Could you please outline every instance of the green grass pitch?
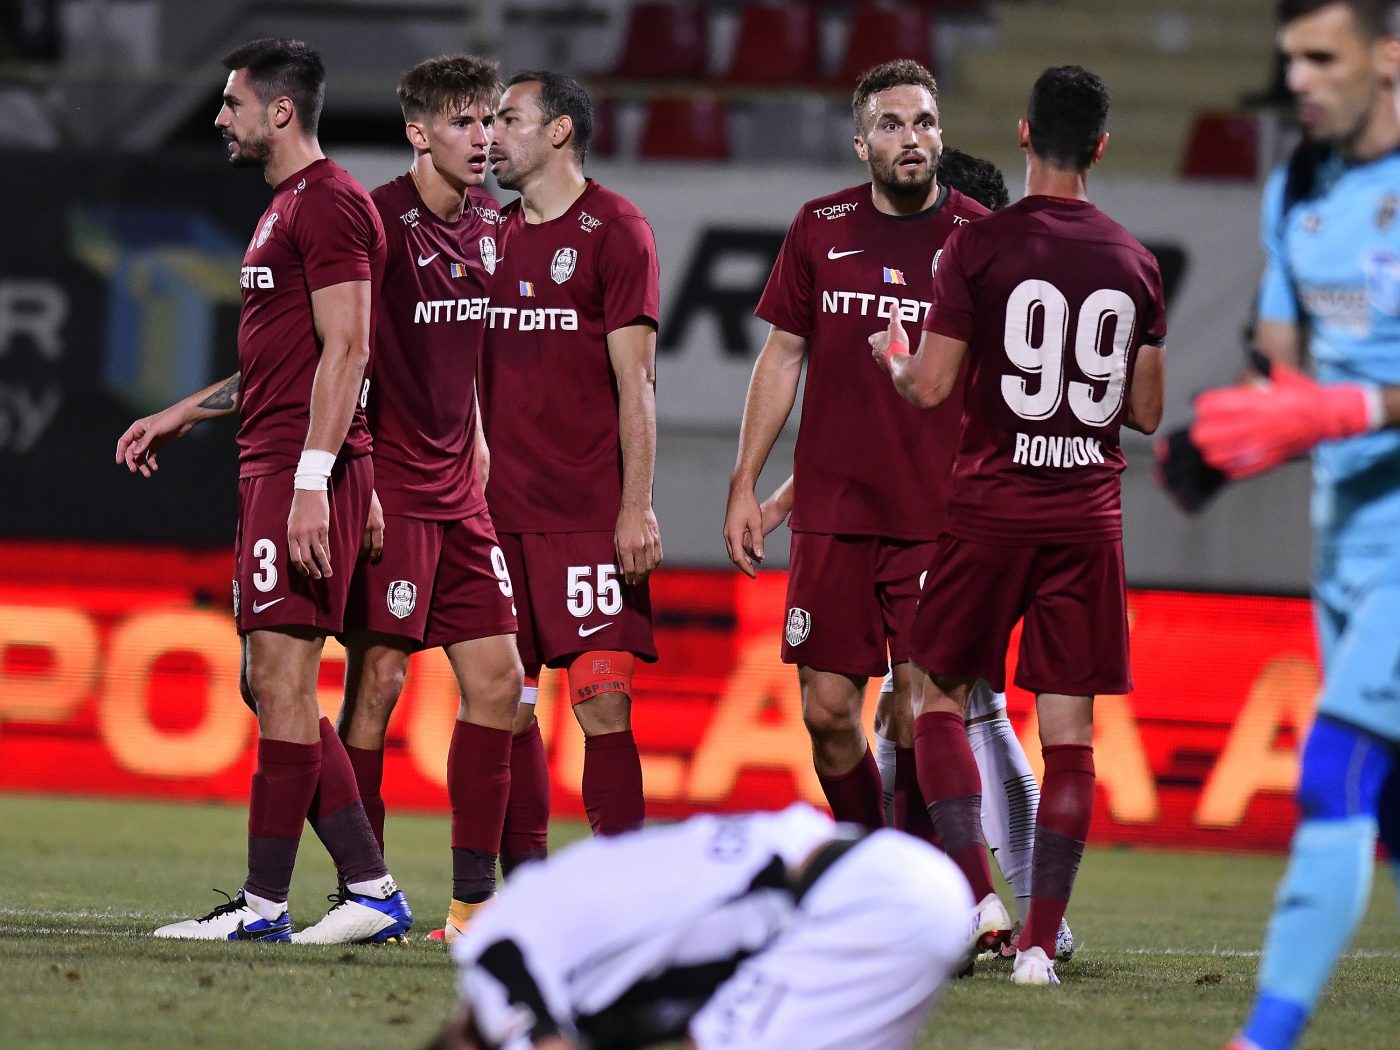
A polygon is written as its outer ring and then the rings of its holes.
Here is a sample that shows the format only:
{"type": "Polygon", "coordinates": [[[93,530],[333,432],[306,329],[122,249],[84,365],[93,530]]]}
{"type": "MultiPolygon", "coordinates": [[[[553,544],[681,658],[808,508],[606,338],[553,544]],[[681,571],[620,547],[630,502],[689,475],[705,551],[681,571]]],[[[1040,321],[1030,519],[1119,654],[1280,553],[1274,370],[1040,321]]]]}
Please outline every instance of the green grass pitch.
{"type": "MultiPolygon", "coordinates": [[[[236,889],[244,869],[244,812],[230,807],[0,797],[0,1045],[19,1048],[361,1048],[422,1047],[451,1008],[453,973],[442,945],[416,938],[406,946],[337,948],[161,941],[144,936],[156,925],[209,910],[219,899],[208,888],[236,889]]],[[[948,990],[917,1046],[919,1050],[1081,1050],[1221,1048],[1247,1009],[1264,922],[1283,859],[1102,848],[1084,861],[1070,917],[1080,947],[1073,962],[1060,965],[1064,986],[1051,991],[1014,988],[1005,966],[986,966],[948,990]]],[[[1379,872],[1370,911],[1303,1045],[1310,1050],[1400,1046],[1400,931],[1391,881],[1379,872]]],[[[388,855],[424,933],[441,920],[447,897],[447,818],[390,815],[388,855]]],[[[321,916],[334,874],[317,841],[307,834],[291,906],[298,925],[321,916]]],[[[570,824],[557,830],[560,844],[583,830],[570,824]]]]}

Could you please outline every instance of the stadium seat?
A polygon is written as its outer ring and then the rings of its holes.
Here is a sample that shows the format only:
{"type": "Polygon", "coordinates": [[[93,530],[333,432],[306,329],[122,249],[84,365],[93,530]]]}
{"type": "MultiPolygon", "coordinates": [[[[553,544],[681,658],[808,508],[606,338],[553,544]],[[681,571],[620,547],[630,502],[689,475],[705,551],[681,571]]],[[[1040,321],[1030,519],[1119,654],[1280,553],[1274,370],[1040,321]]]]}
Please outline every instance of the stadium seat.
{"type": "Polygon", "coordinates": [[[861,5],[853,11],[844,53],[835,76],[836,83],[848,88],[863,72],[880,63],[898,58],[913,59],[934,70],[931,20],[925,11],[907,6],[875,6],[861,5]]]}
{"type": "Polygon", "coordinates": [[[1182,177],[1187,178],[1242,180],[1251,181],[1257,177],[1259,166],[1259,125],[1257,116],[1237,113],[1204,113],[1197,116],[1188,141],[1182,165],[1182,177]]]}
{"type": "Polygon", "coordinates": [[[725,80],[736,84],[790,86],[819,79],[820,55],[817,18],[811,7],[784,3],[757,3],[745,6],[741,14],[731,63],[725,75],[725,80]]]}
{"type": "Polygon", "coordinates": [[[588,150],[590,156],[611,157],[616,153],[618,140],[617,127],[618,121],[617,102],[612,96],[602,95],[594,98],[593,105],[594,127],[588,150]]]}
{"type": "Polygon", "coordinates": [[[722,99],[701,96],[655,97],[649,104],[638,147],[638,154],[641,159],[666,160],[717,161],[728,157],[728,118],[725,104],[722,99]]]}
{"type": "Polygon", "coordinates": [[[643,2],[632,8],[620,57],[613,71],[615,77],[630,79],[704,79],[707,75],[707,62],[709,29],[706,7],[701,4],[654,2],[643,2]]]}

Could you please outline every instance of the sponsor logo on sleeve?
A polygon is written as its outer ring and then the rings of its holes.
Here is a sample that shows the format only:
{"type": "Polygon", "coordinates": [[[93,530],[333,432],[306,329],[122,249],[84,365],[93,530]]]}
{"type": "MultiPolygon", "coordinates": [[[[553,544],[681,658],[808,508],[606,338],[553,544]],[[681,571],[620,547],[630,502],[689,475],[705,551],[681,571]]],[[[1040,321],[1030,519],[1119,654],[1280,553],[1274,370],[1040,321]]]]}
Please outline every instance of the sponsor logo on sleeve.
{"type": "Polygon", "coordinates": [[[583,232],[592,233],[602,225],[602,221],[592,216],[585,212],[579,212],[579,219],[580,227],[583,232]]]}
{"type": "Polygon", "coordinates": [[[413,228],[419,224],[420,214],[420,208],[414,207],[409,211],[401,215],[400,218],[404,225],[408,227],[413,228]]]}
{"type": "Polygon", "coordinates": [[[241,268],[240,281],[240,287],[247,289],[271,289],[275,288],[273,274],[271,267],[261,266],[245,266],[241,268]]]}
{"type": "Polygon", "coordinates": [[[392,615],[401,620],[409,616],[416,606],[417,587],[412,582],[405,580],[395,580],[389,584],[386,596],[386,604],[392,615]]]}
{"type": "Polygon", "coordinates": [[[806,641],[810,633],[812,622],[811,614],[804,609],[793,607],[788,610],[786,618],[785,637],[787,644],[794,647],[799,645],[806,641]]]}
{"type": "Polygon", "coordinates": [[[490,236],[483,236],[479,241],[479,250],[482,263],[488,274],[494,274],[497,263],[497,253],[495,239],[490,236]]]}
{"type": "Polygon", "coordinates": [[[240,614],[241,606],[241,595],[239,581],[235,578],[232,582],[232,598],[233,614],[236,620],[240,614]]]}
{"type": "Polygon", "coordinates": [[[858,202],[846,202],[838,204],[829,205],[813,209],[812,214],[817,217],[829,220],[833,220],[843,218],[855,211],[858,207],[858,202]]]}
{"type": "Polygon", "coordinates": [[[557,284],[562,284],[572,277],[575,271],[578,254],[574,248],[564,247],[556,251],[551,262],[550,273],[551,279],[557,284]]]}
{"type": "Polygon", "coordinates": [[[952,220],[955,225],[967,225],[971,222],[969,219],[960,215],[954,214],[952,216],[952,220]]]}

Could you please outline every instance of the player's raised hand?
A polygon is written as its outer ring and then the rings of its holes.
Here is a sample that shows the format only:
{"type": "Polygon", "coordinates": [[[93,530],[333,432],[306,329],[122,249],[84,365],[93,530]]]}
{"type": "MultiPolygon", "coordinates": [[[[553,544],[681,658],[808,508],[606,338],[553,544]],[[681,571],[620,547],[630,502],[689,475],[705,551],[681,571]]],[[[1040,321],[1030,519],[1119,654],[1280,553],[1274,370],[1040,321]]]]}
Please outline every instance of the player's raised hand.
{"type": "Polygon", "coordinates": [[[641,584],[661,564],[663,556],[657,520],[651,507],[631,507],[625,504],[619,514],[615,534],[615,549],[624,580],[629,585],[641,584]]]}
{"type": "Polygon", "coordinates": [[[763,540],[765,533],[763,526],[763,513],[756,498],[751,490],[731,490],[727,507],[723,533],[728,555],[734,565],[752,579],[756,574],[756,568],[762,563],[764,555],[763,540]]]}
{"type": "Polygon", "coordinates": [[[330,518],[328,492],[297,488],[294,492],[288,523],[288,546],[290,560],[298,572],[313,579],[329,578],[332,574],[329,543],[329,528],[330,518]]]}
{"type": "Polygon", "coordinates": [[[874,333],[868,337],[874,359],[887,374],[890,370],[889,360],[893,353],[908,352],[908,336],[902,324],[899,309],[892,309],[889,325],[882,331],[874,333]]]}
{"type": "Polygon", "coordinates": [[[119,465],[125,465],[129,471],[150,478],[158,469],[157,452],[167,444],[187,433],[195,424],[196,420],[190,418],[182,402],[160,412],[137,420],[131,424],[119,439],[116,447],[115,462],[119,465]]]}
{"type": "Polygon", "coordinates": [[[372,491],[371,501],[361,541],[361,557],[367,557],[372,562],[378,562],[382,554],[385,530],[385,520],[381,504],[376,491],[372,491]]]}

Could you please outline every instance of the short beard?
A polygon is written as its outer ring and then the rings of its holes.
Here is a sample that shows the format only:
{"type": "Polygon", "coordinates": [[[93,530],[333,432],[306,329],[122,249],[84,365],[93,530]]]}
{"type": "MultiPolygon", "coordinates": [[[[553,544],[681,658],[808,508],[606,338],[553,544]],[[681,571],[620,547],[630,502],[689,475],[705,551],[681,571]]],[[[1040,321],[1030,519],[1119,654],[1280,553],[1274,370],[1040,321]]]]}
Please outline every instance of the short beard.
{"type": "Polygon", "coordinates": [[[936,159],[930,165],[926,175],[915,180],[901,180],[895,164],[872,167],[872,177],[891,196],[901,198],[914,199],[927,195],[936,179],[937,163],[936,159]]]}
{"type": "Polygon", "coordinates": [[[253,168],[264,169],[271,157],[271,149],[266,140],[261,138],[251,138],[247,141],[237,140],[238,151],[229,155],[229,161],[230,165],[237,168],[253,168]]]}

